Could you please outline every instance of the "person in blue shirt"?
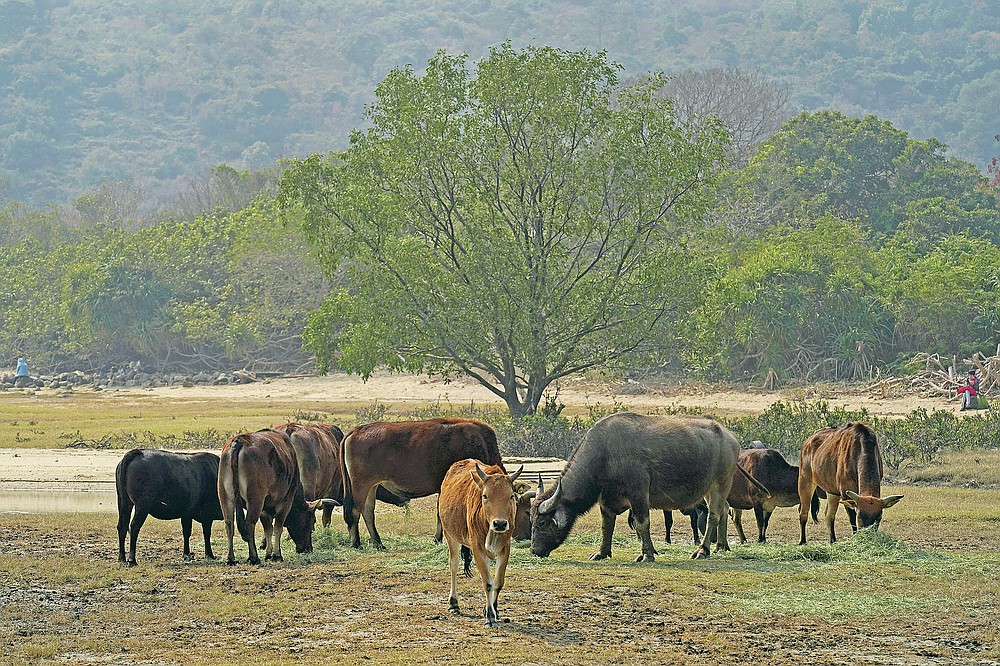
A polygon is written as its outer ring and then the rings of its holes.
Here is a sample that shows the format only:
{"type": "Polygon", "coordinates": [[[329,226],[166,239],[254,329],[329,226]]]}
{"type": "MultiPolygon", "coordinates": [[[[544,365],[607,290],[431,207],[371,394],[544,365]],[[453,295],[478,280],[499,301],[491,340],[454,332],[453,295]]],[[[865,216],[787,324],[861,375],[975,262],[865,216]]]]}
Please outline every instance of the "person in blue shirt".
{"type": "Polygon", "coordinates": [[[29,385],[31,381],[30,374],[26,360],[22,357],[18,359],[15,374],[15,386],[19,388],[29,385]]]}

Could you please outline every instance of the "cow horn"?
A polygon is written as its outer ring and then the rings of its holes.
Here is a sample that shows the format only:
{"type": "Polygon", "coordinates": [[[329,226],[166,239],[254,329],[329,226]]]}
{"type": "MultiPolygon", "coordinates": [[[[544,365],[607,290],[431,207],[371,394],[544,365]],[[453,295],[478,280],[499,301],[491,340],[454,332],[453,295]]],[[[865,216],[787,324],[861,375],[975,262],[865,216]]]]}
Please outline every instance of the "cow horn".
{"type": "Polygon", "coordinates": [[[523,463],[515,472],[509,475],[510,482],[514,482],[520,475],[524,469],[523,463]]]}
{"type": "Polygon", "coordinates": [[[891,495],[884,498],[884,509],[892,506],[902,499],[903,499],[904,495],[891,495]]]}
{"type": "Polygon", "coordinates": [[[324,498],[319,501],[325,506],[337,507],[341,506],[341,503],[334,499],[330,498],[324,498]]]}
{"type": "Polygon", "coordinates": [[[562,492],[561,482],[557,482],[552,496],[540,503],[538,507],[538,512],[542,514],[550,513],[555,510],[558,501],[562,492]]]}
{"type": "Polygon", "coordinates": [[[476,471],[479,477],[482,481],[486,481],[488,477],[487,475],[480,466],[477,461],[477,463],[475,463],[476,471]]]}
{"type": "Polygon", "coordinates": [[[844,491],[844,496],[851,500],[856,502],[861,499],[859,495],[849,490],[844,491]]]}

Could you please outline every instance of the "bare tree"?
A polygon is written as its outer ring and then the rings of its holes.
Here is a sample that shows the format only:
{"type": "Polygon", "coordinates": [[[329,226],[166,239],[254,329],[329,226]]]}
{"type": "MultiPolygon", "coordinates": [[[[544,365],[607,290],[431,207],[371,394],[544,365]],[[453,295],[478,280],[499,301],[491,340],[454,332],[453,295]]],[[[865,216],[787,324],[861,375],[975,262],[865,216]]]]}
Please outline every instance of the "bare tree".
{"type": "Polygon", "coordinates": [[[679,119],[687,121],[714,115],[719,117],[731,132],[730,157],[735,165],[743,165],[762,141],[772,134],[791,114],[789,110],[790,89],[787,85],[770,80],[755,69],[748,69],[716,67],[703,70],[689,70],[670,76],[659,94],[672,100],[679,119]]]}

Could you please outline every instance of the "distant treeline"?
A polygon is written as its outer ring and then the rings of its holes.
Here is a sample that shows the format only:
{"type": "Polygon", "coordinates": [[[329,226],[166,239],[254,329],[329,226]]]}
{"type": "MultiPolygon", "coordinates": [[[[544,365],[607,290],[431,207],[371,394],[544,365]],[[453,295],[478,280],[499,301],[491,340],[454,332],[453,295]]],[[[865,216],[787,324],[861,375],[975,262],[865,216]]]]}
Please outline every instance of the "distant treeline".
{"type": "Polygon", "coordinates": [[[1000,95],[1000,6],[995,0],[972,2],[948,0],[725,0],[699,0],[683,3],[546,0],[534,2],[445,0],[399,3],[341,0],[337,2],[252,0],[224,5],[183,0],[166,3],[126,3],[115,0],[0,0],[0,181],[8,198],[40,205],[65,202],[108,181],[133,178],[148,199],[164,202],[211,166],[223,161],[251,171],[274,164],[277,159],[346,147],[349,131],[359,125],[376,85],[393,66],[423,66],[438,48],[479,57],[508,38],[516,44],[546,44],[569,50],[606,50],[628,76],[723,66],[757,69],[790,86],[793,110],[837,109],[852,115],[877,114],[919,138],[938,136],[957,154],[983,169],[993,155],[1000,95]]]}

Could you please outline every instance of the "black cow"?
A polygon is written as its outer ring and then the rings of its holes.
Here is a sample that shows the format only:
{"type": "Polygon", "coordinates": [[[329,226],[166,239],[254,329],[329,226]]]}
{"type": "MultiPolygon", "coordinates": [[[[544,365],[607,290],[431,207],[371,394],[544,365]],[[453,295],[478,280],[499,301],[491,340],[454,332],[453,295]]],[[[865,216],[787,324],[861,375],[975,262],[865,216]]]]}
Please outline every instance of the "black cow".
{"type": "Polygon", "coordinates": [[[184,453],[150,449],[135,449],[126,453],[116,469],[116,484],[119,517],[118,521],[119,561],[131,567],[136,565],[136,544],[139,532],[148,515],[163,520],[181,519],[184,543],[183,552],[184,559],[193,559],[189,544],[193,520],[202,523],[206,558],[215,559],[211,546],[211,532],[212,522],[223,518],[217,491],[217,480],[220,458],[212,453],[184,453]],[[127,560],[124,545],[126,532],[131,535],[127,560]]]}

